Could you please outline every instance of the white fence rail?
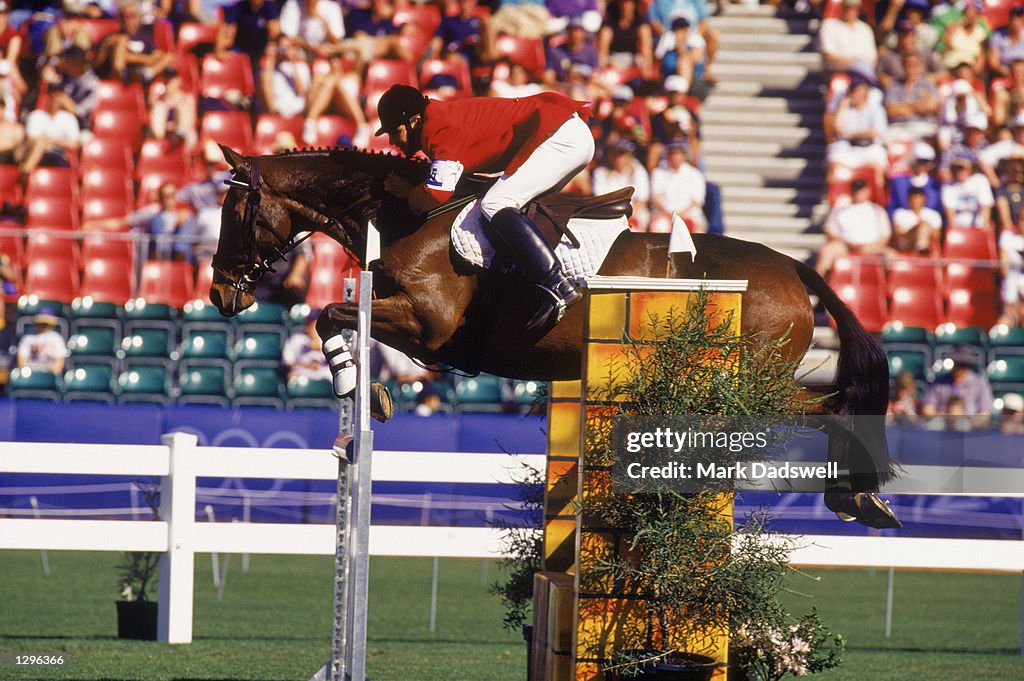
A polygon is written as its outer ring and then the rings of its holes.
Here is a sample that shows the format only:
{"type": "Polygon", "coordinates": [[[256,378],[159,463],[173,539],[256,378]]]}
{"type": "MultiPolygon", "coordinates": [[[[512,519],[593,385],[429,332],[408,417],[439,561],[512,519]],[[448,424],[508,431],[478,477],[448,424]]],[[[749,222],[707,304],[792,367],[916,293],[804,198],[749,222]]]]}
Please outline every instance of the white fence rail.
{"type": "MultiPolygon", "coordinates": [[[[138,551],[161,551],[158,639],[173,643],[186,643],[192,640],[192,617],[194,561],[195,553],[248,553],[334,555],[336,528],[329,524],[196,522],[196,477],[267,478],[337,480],[337,461],[329,450],[313,450],[198,447],[195,435],[176,433],[165,436],[161,446],[0,443],[0,472],[162,477],[160,521],[0,518],[0,549],[138,551]]],[[[792,558],[795,564],[821,566],[882,566],[916,568],[1024,571],[1024,542],[1001,540],[948,539],[858,536],[801,536],[792,558]]],[[[374,481],[483,483],[514,482],[522,463],[543,470],[544,455],[511,456],[502,454],[406,452],[375,451],[373,475],[374,481]]],[[[493,557],[500,554],[500,532],[490,528],[372,526],[370,555],[394,556],[493,557]]]]}

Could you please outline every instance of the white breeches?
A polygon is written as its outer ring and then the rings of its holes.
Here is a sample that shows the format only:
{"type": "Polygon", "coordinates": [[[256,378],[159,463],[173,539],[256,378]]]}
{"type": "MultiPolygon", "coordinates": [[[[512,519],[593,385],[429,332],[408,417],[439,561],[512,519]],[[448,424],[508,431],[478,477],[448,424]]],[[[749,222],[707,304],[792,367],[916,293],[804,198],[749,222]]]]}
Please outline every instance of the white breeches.
{"type": "Polygon", "coordinates": [[[592,134],[588,126],[577,115],[573,115],[533,152],[514,173],[503,175],[482,198],[480,207],[483,214],[489,221],[500,209],[509,208],[519,210],[527,203],[539,195],[552,190],[559,190],[588,165],[594,156],[595,146],[592,134]]]}

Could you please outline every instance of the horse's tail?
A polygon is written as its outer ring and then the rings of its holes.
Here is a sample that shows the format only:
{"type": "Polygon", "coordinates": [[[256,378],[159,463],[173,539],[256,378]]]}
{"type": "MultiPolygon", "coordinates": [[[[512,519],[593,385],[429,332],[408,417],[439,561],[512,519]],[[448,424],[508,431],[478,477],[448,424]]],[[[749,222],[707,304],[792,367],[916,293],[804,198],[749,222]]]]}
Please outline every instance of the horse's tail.
{"type": "Polygon", "coordinates": [[[884,430],[884,416],[887,410],[889,389],[889,375],[887,358],[880,344],[862,325],[854,314],[815,270],[802,262],[795,261],[797,273],[803,284],[821,299],[825,308],[835,320],[840,343],[836,380],[830,410],[835,414],[856,417],[853,431],[873,463],[873,468],[878,474],[878,482],[884,482],[895,477],[895,466],[889,455],[884,430]]]}

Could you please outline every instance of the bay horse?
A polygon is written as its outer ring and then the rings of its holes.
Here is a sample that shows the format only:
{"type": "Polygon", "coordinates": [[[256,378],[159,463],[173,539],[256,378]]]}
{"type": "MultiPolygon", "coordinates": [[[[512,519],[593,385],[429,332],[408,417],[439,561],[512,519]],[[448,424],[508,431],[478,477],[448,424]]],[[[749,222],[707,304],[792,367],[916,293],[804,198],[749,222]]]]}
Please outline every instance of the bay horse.
{"type": "MultiPolygon", "coordinates": [[[[252,289],[258,278],[313,230],[325,233],[359,258],[365,251],[370,220],[380,234],[380,259],[370,264],[374,274],[372,337],[423,362],[445,364],[467,372],[484,372],[517,379],[564,380],[580,378],[583,306],[574,306],[554,327],[527,332],[524,327],[534,310],[521,286],[509,285],[509,277],[473,268],[454,256],[449,233],[457,210],[427,218],[410,212],[407,202],[384,191],[384,179],[394,172],[412,186],[424,182],[430,165],[419,160],[352,149],[303,150],[262,157],[247,157],[221,146],[234,175],[225,200],[210,297],[223,316],[233,316],[254,303],[252,289]]],[[[788,339],[788,360],[800,360],[812,340],[813,310],[806,288],[815,293],[835,320],[840,343],[836,380],[822,404],[823,411],[861,424],[869,414],[871,426],[830,434],[829,457],[855,468],[854,458],[871,460],[859,469],[870,470],[869,481],[825,498],[830,508],[842,517],[878,527],[898,527],[896,517],[871,492],[895,473],[886,445],[883,420],[888,400],[888,364],[882,348],[813,268],[760,244],[715,235],[695,234],[696,256],[668,253],[668,235],[625,231],[617,237],[598,275],[748,280],[741,320],[742,331],[788,339]]],[[[328,304],[317,321],[317,331],[325,341],[346,329],[356,329],[357,304],[328,304]]]]}

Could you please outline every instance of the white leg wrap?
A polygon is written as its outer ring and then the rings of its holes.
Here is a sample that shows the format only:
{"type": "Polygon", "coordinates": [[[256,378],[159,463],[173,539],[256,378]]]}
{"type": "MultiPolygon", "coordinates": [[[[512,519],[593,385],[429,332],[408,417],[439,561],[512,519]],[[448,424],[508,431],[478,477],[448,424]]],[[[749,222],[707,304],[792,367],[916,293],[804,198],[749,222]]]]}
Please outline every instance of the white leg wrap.
{"type": "Polygon", "coordinates": [[[351,393],[356,386],[357,370],[349,346],[341,335],[337,335],[324,342],[323,350],[333,376],[333,388],[336,395],[342,397],[351,393]]]}

